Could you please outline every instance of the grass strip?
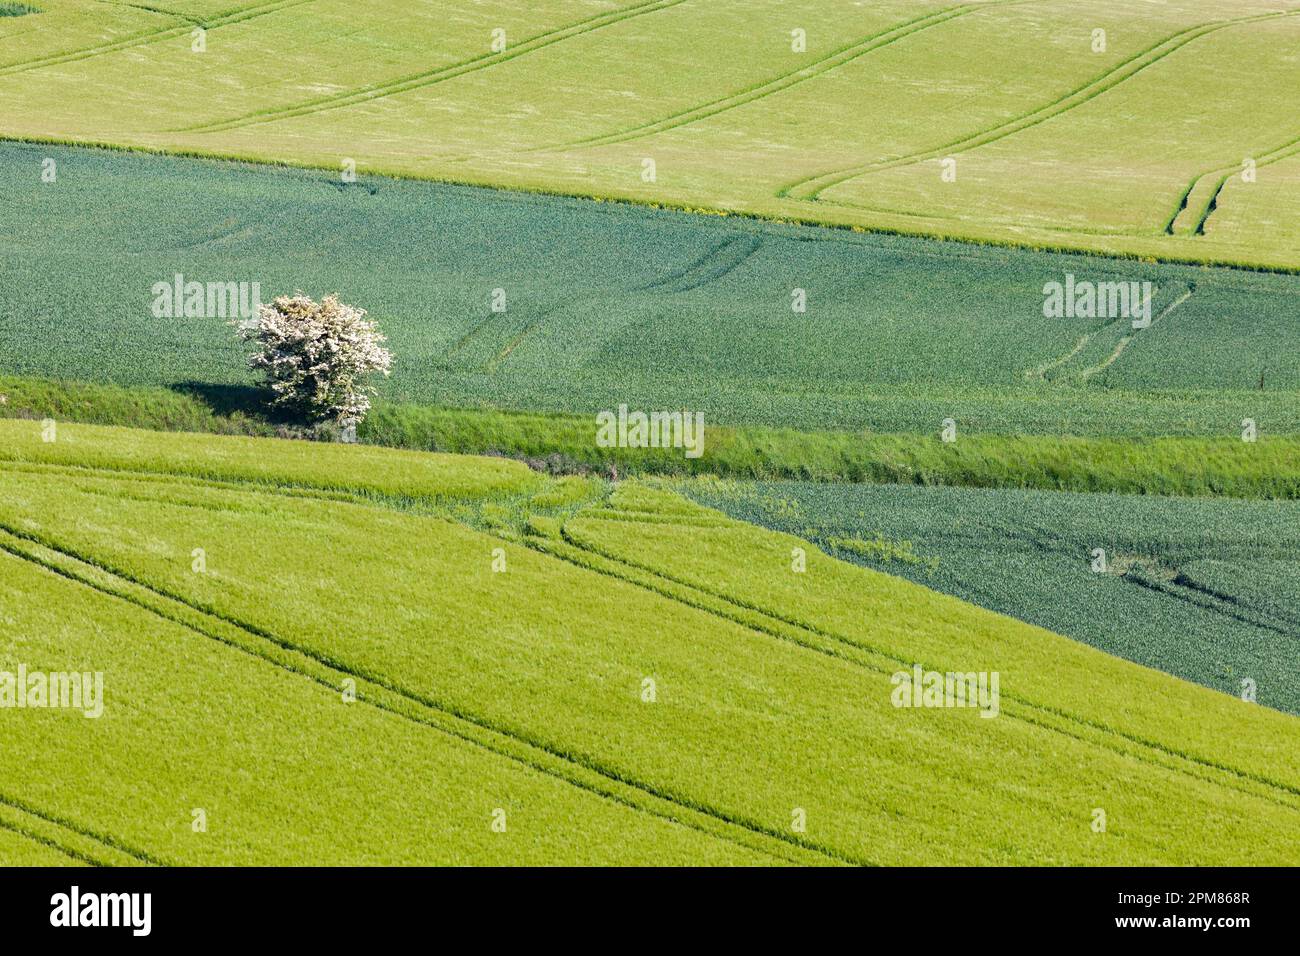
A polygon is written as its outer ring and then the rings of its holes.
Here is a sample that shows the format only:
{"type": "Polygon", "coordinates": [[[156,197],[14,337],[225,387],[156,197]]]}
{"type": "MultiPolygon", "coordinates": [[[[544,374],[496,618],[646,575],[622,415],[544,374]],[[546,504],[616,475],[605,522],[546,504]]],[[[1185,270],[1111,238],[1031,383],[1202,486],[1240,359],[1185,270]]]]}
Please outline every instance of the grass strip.
{"type": "MultiPolygon", "coordinates": [[[[937,435],[806,430],[757,426],[706,426],[704,455],[688,460],[679,449],[597,447],[594,416],[379,403],[359,430],[359,439],[368,444],[420,451],[497,455],[524,460],[537,469],[554,473],[609,472],[616,469],[620,475],[712,475],[734,479],[837,481],[868,483],[1080,491],[1176,496],[1300,499],[1300,436],[1263,435],[1249,443],[1234,436],[1145,438],[967,434],[948,444],[937,435]]],[[[156,430],[270,436],[297,433],[248,411],[217,412],[196,395],[164,389],[0,377],[0,417],[123,426],[156,430]]],[[[9,441],[0,455],[21,460],[50,460],[58,445],[32,444],[22,453],[9,441]]]]}

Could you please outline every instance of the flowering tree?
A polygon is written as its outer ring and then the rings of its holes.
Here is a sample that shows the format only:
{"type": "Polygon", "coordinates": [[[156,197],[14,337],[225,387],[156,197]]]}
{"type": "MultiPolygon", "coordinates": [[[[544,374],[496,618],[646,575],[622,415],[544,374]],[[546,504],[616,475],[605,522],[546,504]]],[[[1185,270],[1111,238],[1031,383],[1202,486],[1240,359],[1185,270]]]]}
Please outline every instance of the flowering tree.
{"type": "Polygon", "coordinates": [[[289,410],[313,422],[333,421],[343,427],[355,426],[369,409],[375,389],[365,379],[375,372],[388,376],[393,356],[381,344],[386,341],[374,322],[367,320],[365,311],[340,302],[335,294],[328,295],[319,303],[299,292],[292,296],[279,296],[269,305],[259,305],[259,315],[238,325],[242,339],[256,342],[260,349],[248,359],[251,367],[264,370],[273,395],[272,406],[289,410]]]}

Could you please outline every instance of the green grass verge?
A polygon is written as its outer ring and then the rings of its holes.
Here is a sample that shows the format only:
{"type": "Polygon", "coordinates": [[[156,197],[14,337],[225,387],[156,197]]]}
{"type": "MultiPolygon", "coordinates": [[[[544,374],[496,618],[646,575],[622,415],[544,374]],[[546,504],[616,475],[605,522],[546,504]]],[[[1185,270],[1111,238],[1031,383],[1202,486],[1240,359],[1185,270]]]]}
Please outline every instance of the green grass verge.
{"type": "MultiPolygon", "coordinates": [[[[938,435],[876,434],[749,427],[707,427],[704,456],[688,460],[679,449],[598,448],[594,417],[379,403],[358,431],[361,441],[396,448],[464,454],[496,454],[522,459],[541,470],[654,475],[708,474],[721,477],[1121,492],[1143,494],[1292,499],[1300,496],[1300,438],[1266,435],[1251,443],[1232,438],[1111,439],[1013,435],[963,435],[954,443],[943,443],[938,435]]],[[[200,396],[170,390],[58,382],[0,377],[0,416],[229,434],[272,435],[286,430],[248,411],[218,412],[200,396]]],[[[39,451],[53,461],[64,453],[55,445],[39,451]]],[[[30,438],[40,432],[33,423],[21,432],[30,438]]],[[[342,456],[359,452],[337,449],[324,454],[342,456]]],[[[303,481],[327,481],[304,471],[303,481]]],[[[195,463],[196,475],[212,465],[195,463]]]]}

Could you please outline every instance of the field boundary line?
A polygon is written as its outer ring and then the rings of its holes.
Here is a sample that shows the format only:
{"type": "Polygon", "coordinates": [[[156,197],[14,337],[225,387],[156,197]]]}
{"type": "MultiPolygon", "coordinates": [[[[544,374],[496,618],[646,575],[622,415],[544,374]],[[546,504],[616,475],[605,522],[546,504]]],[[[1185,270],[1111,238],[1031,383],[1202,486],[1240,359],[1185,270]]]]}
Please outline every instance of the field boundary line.
{"type": "Polygon", "coordinates": [[[643,0],[639,3],[585,19],[531,37],[498,53],[489,52],[439,68],[353,89],[290,106],[259,111],[228,119],[174,129],[169,132],[215,133],[344,108],[433,85],[506,62],[583,34],[630,19],[672,8],[688,0],[643,0]]]}
{"type": "MultiPolygon", "coordinates": [[[[1087,718],[1012,694],[1003,694],[1014,702],[1032,710],[1048,714],[1099,734],[1104,738],[1112,735],[1140,748],[1149,754],[1153,752],[1173,758],[1181,765],[1159,764],[1200,779],[1266,799],[1300,812],[1300,784],[1290,784],[1199,756],[1174,750],[1168,746],[1133,733],[1095,723],[1087,718]],[[1243,789],[1235,784],[1247,781],[1266,788],[1267,793],[1243,789]],[[1217,776],[1210,776],[1204,771],[1213,771],[1217,776]]],[[[564,540],[579,549],[591,551],[606,560],[654,576],[678,586],[695,590],[730,604],[849,647],[867,651],[890,662],[910,667],[916,661],[906,661],[885,649],[853,640],[811,624],[700,586],[622,557],[612,555],[593,544],[574,539],[566,524],[561,530],[564,540]]],[[[1100,741],[1094,741],[1098,747],[1117,753],[1122,752],[1100,741]]],[[[820,649],[804,644],[811,649],[824,653],[820,649]]],[[[576,517],[583,520],[580,512],[576,517]]]]}
{"type": "Polygon", "coordinates": [[[806,177],[779,188],[775,196],[809,202],[819,200],[821,193],[859,176],[923,162],[952,152],[961,153],[987,145],[1057,117],[1102,95],[1195,40],[1223,29],[1248,23],[1296,15],[1300,15],[1300,11],[1278,11],[1217,21],[1209,21],[1174,33],[1109,69],[1057,99],[1011,119],[938,146],[885,160],[843,168],[806,177]]]}
{"type": "Polygon", "coordinates": [[[0,522],[0,549],[106,595],[111,596],[275,667],[308,678],[337,694],[341,678],[352,677],[359,684],[358,700],[455,738],[557,780],[626,807],[787,862],[824,862],[858,865],[872,864],[756,821],[735,817],[680,795],[668,793],[576,753],[565,752],[452,705],[411,692],[386,675],[348,667],[324,654],[190,602],[120,571],[0,522]],[[338,676],[331,682],[322,672],[338,676]]]}
{"type": "MultiPolygon", "coordinates": [[[[822,241],[861,245],[871,241],[872,237],[921,242],[944,248],[957,247],[950,256],[962,259],[1002,251],[1026,251],[1063,254],[1111,262],[1188,265],[1250,273],[1291,276],[1300,275],[1300,264],[1251,261],[1234,252],[1222,250],[1210,254],[1181,245],[1164,243],[1138,250],[1084,244],[1069,237],[1095,235],[1103,238],[1158,239],[1154,234],[1083,229],[1065,230],[1039,223],[1029,227],[1039,233],[1053,233],[1049,240],[953,231],[887,222],[858,222],[828,221],[810,212],[817,207],[872,210],[870,206],[822,200],[798,212],[788,209],[781,212],[738,208],[733,205],[704,205],[671,195],[651,201],[624,193],[595,191],[571,186],[507,183],[479,177],[381,169],[366,175],[396,183],[415,183],[468,191],[490,190],[504,201],[543,203],[556,198],[591,204],[601,214],[615,215],[620,212],[730,218],[735,229],[743,222],[757,228],[791,228],[826,233],[822,238],[788,236],[794,241],[822,241]]],[[[233,164],[275,173],[320,173],[337,177],[338,169],[318,161],[267,157],[230,148],[203,148],[175,145],[149,145],[61,135],[40,135],[0,130],[0,144],[54,146],[77,150],[95,150],[139,157],[156,156],[207,163],[233,164]]],[[[943,258],[943,251],[916,251],[917,256],[943,258]]],[[[923,221],[940,221],[950,217],[916,214],[923,221]]],[[[953,218],[956,223],[968,223],[972,220],[953,218]]],[[[989,220],[1003,226],[1004,220],[989,220]]]]}

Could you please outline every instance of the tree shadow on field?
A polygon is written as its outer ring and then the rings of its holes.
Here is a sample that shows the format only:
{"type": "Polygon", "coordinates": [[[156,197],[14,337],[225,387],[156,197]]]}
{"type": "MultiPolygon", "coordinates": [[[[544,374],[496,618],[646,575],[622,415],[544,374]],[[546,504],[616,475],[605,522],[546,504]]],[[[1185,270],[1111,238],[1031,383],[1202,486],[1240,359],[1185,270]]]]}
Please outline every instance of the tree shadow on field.
{"type": "Polygon", "coordinates": [[[270,420],[268,414],[266,390],[255,386],[223,384],[188,380],[168,386],[171,390],[203,403],[216,415],[227,417],[238,414],[243,416],[270,420]]]}
{"type": "Polygon", "coordinates": [[[252,385],[224,384],[187,380],[169,385],[169,390],[201,406],[212,416],[208,424],[217,426],[214,430],[221,433],[263,435],[312,440],[341,440],[336,428],[320,424],[309,424],[291,410],[273,408],[270,403],[272,395],[269,389],[252,385]]]}
{"type": "Polygon", "coordinates": [[[206,407],[214,417],[233,423],[247,423],[236,428],[241,431],[250,426],[256,431],[266,428],[274,429],[278,434],[298,436],[304,426],[289,410],[272,408],[270,389],[252,385],[224,384],[189,380],[171,384],[169,389],[206,407]]]}

